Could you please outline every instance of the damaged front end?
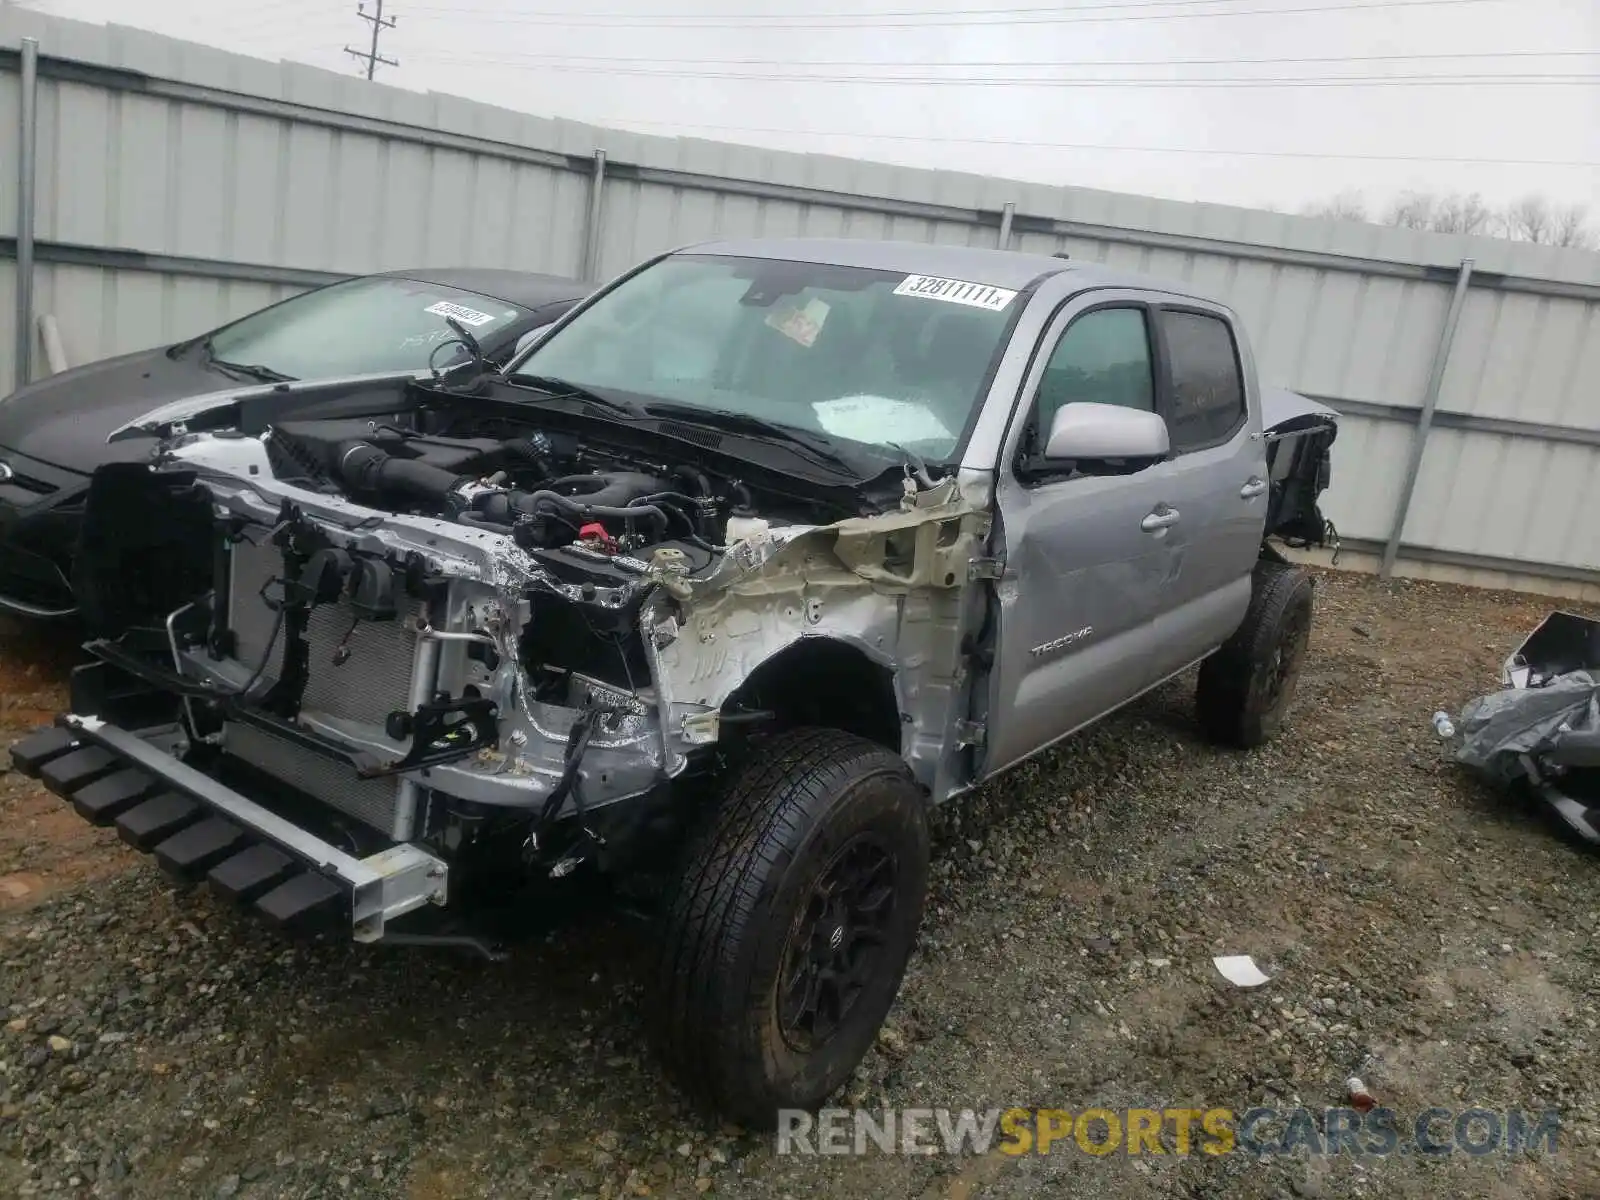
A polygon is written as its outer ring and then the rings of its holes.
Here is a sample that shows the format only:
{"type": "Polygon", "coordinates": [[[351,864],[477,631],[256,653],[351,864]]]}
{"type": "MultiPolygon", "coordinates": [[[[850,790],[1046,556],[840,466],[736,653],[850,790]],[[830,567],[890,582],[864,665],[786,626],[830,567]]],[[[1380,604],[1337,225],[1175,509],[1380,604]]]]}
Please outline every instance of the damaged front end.
{"type": "Polygon", "coordinates": [[[13,752],[17,765],[180,875],[201,879],[287,923],[342,916],[359,941],[404,937],[413,913],[462,912],[583,867],[611,872],[663,853],[696,807],[695,783],[764,728],[826,714],[902,752],[929,791],[965,782],[946,748],[946,728],[964,709],[958,631],[965,617],[967,564],[987,533],[986,497],[905,474],[890,493],[807,485],[658,439],[595,437],[584,424],[479,397],[444,396],[413,386],[377,416],[282,420],[263,430],[169,431],[157,463],[105,467],[90,490],[76,584],[98,662],[75,673],[72,712],[13,752]]]}
{"type": "Polygon", "coordinates": [[[1506,661],[1502,671],[1502,689],[1467,704],[1459,716],[1457,760],[1498,783],[1531,788],[1567,826],[1588,842],[1600,844],[1600,621],[1570,612],[1553,611],[1506,661]]]}

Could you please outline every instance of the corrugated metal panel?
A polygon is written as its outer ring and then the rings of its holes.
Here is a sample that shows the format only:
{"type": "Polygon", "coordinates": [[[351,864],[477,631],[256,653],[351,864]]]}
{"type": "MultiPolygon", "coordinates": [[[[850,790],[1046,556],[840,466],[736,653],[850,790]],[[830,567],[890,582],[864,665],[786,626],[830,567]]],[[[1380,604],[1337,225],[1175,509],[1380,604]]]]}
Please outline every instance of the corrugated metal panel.
{"type": "Polygon", "coordinates": [[[283,121],[49,80],[42,81],[37,238],[93,246],[124,246],[170,254],[354,273],[425,263],[516,266],[560,273],[575,273],[586,203],[585,183],[566,172],[283,121]]]}
{"type": "Polygon", "coordinates": [[[1402,541],[1462,553],[1546,563],[1585,569],[1600,569],[1600,525],[1594,521],[1595,498],[1600,495],[1600,452],[1584,447],[1502,435],[1443,429],[1433,432],[1402,541]]]}
{"type": "Polygon", "coordinates": [[[1323,512],[1344,537],[1380,540],[1387,535],[1397,503],[1411,439],[1411,429],[1401,423],[1356,417],[1342,418],[1334,450],[1332,477],[1323,512]]]}
{"type": "MultiPolygon", "coordinates": [[[[1265,380],[1402,415],[1422,405],[1458,262],[1473,257],[1479,284],[1468,292],[1403,541],[1450,552],[1592,569],[1600,559],[1596,530],[1571,514],[1600,489],[1600,447],[1552,441],[1535,429],[1492,432],[1450,426],[1454,415],[1600,431],[1594,381],[1600,378],[1600,256],[1479,238],[1447,236],[853,160],[612,131],[377,85],[298,65],[268,63],[124,28],[93,26],[9,8],[0,11],[0,56],[23,35],[39,37],[44,55],[148,73],[137,85],[88,70],[43,70],[39,89],[38,239],[87,248],[82,264],[41,260],[36,270],[36,311],[54,313],[74,363],[177,339],[243,314],[307,284],[198,277],[195,264],[94,266],[93,247],[213,261],[211,274],[278,268],[349,274],[424,263],[492,264],[577,275],[584,260],[592,153],[603,146],[611,162],[603,197],[599,273],[609,277],[660,251],[706,238],[746,235],[877,237],[994,246],[1001,206],[1015,205],[1014,248],[1081,258],[1186,282],[1233,305],[1246,324],[1265,380]]],[[[1392,524],[1413,434],[1406,420],[1346,417],[1327,511],[1348,537],[1382,541],[1392,524]]],[[[0,164],[16,162],[18,78],[0,69],[0,164]]],[[[0,259],[0,329],[12,329],[13,264],[0,259]]],[[[0,231],[15,228],[15,189],[0,186],[0,231]]],[[[10,338],[4,338],[0,371],[9,375],[10,338]]]]}
{"type": "MultiPolygon", "coordinates": [[[[189,337],[245,315],[293,293],[297,289],[281,286],[175,276],[161,273],[121,271],[43,263],[35,268],[35,311],[55,315],[69,362],[76,365],[189,337]]],[[[44,367],[36,356],[37,375],[44,367]]],[[[0,323],[8,313],[0,309],[0,323]]],[[[12,303],[8,292],[3,304],[12,303]]]]}
{"type": "Polygon", "coordinates": [[[1463,314],[1457,345],[1441,397],[1442,409],[1572,426],[1576,428],[1600,429],[1600,403],[1595,402],[1597,371],[1600,366],[1600,305],[1569,299],[1495,292],[1472,292],[1463,314]]]}

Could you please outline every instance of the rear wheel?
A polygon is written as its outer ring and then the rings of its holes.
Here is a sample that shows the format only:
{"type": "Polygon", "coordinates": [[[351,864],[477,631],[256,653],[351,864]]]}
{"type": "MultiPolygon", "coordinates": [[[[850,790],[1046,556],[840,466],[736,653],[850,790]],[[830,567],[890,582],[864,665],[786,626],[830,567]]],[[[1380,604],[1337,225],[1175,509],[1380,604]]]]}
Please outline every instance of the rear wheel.
{"type": "Polygon", "coordinates": [[[1251,601],[1245,619],[1231,638],[1201,664],[1196,698],[1198,718],[1207,735],[1224,744],[1252,749],[1277,735],[1291,702],[1307,653],[1312,623],[1314,582],[1306,572],[1292,564],[1264,559],[1255,568],[1251,601]]]}
{"type": "Polygon", "coordinates": [[[707,1106],[754,1128],[770,1129],[782,1108],[814,1109],[842,1084],[869,1048],[898,991],[920,921],[926,892],[929,846],[924,799],[900,757],[872,742],[831,729],[798,729],[776,736],[736,774],[708,827],[695,842],[665,910],[655,966],[652,1030],[658,1051],[682,1087],[707,1106]]]}

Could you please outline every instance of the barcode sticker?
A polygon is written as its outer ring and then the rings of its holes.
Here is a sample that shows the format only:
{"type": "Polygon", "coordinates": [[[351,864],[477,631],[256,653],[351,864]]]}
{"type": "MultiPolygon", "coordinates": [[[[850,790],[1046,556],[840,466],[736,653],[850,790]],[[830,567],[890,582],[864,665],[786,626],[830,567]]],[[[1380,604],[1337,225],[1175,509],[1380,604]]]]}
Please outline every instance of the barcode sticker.
{"type": "Polygon", "coordinates": [[[443,317],[454,317],[463,324],[474,327],[486,324],[494,320],[493,314],[489,314],[448,301],[440,301],[426,307],[424,311],[443,317]]]}
{"type": "Polygon", "coordinates": [[[905,278],[894,290],[894,294],[933,299],[996,311],[1003,310],[1016,295],[1016,291],[967,281],[918,275],[913,275],[905,278]]]}

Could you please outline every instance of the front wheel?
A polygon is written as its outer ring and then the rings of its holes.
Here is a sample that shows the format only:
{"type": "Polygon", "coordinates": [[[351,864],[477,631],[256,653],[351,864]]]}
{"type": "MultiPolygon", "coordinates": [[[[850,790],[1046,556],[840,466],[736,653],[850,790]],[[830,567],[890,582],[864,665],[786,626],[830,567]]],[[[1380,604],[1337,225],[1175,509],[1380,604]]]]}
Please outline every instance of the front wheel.
{"type": "Polygon", "coordinates": [[[1201,664],[1196,699],[1198,719],[1208,735],[1218,742],[1243,748],[1257,747],[1276,735],[1290,706],[1307,653],[1312,623],[1314,583],[1305,571],[1291,564],[1263,558],[1255,568],[1250,606],[1241,625],[1228,641],[1201,664]]]}
{"type": "Polygon", "coordinates": [[[922,915],[927,885],[929,842],[924,799],[900,757],[870,741],[829,729],[796,729],[776,736],[737,773],[709,825],[694,844],[665,908],[653,974],[652,1033],[659,1053],[681,1085],[702,1103],[753,1128],[771,1129],[780,1109],[814,1109],[843,1083],[870,1047],[898,991],[922,915]]]}

